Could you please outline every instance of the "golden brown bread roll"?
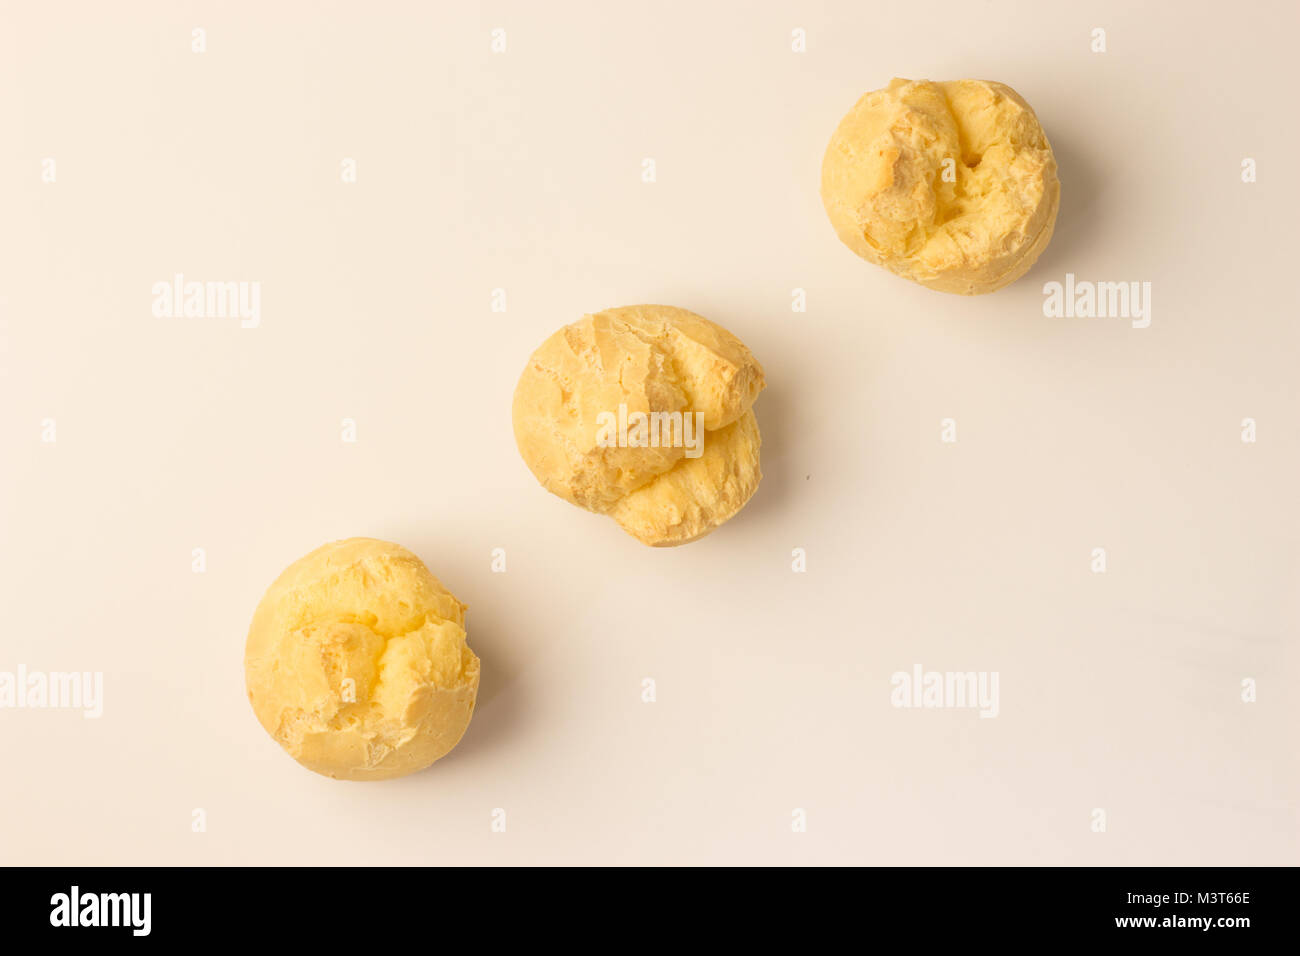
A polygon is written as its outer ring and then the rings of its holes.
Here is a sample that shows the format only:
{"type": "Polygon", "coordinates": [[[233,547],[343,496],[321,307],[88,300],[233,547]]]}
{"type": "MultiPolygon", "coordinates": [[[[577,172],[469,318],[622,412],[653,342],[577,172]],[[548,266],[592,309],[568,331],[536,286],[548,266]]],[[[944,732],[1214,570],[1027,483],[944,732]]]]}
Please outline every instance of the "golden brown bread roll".
{"type": "Polygon", "coordinates": [[[519,451],[532,472],[547,490],[587,510],[613,517],[629,533],[652,546],[678,545],[702,537],[732,517],[751,497],[759,482],[759,431],[751,407],[765,383],[762,367],[740,340],[723,328],[687,310],[666,306],[645,305],[612,309],[590,315],[556,332],[534,352],[518,382],[513,402],[513,425],[519,451]]]}
{"type": "Polygon", "coordinates": [[[865,94],[842,120],[831,139],[823,160],[821,192],[825,209],[840,239],[861,257],[935,290],[969,295],[993,292],[1026,273],[1051,239],[1059,204],[1057,166],[1050,144],[1033,110],[1017,92],[1000,83],[976,80],[940,82],[894,79],[887,88],[865,94]]]}
{"type": "Polygon", "coordinates": [[[256,609],[246,643],[245,666],[247,692],[258,721],[293,758],[314,772],[346,780],[377,780],[401,776],[425,768],[450,751],[464,734],[474,710],[481,664],[466,642],[464,607],[413,553],[395,544],[368,538],[353,538],[324,545],[289,566],[270,587],[256,609]]]}

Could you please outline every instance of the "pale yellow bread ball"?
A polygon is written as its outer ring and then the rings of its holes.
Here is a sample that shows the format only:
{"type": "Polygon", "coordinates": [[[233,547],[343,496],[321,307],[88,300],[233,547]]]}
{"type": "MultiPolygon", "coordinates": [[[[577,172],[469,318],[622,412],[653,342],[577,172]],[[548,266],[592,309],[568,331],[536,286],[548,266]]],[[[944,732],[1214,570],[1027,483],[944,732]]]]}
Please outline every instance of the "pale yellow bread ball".
{"type": "Polygon", "coordinates": [[[1059,205],[1060,188],[1054,154],[1035,113],[1020,95],[1002,83],[977,80],[938,82],[895,79],[886,88],[865,94],[841,121],[826,150],[822,168],[821,192],[825,209],[840,239],[861,257],[935,290],[970,295],[996,291],[1026,273],[1051,239],[1059,205]]]}
{"type": "Polygon", "coordinates": [[[245,667],[247,693],[259,722],[288,753],[308,769],[341,780],[377,780],[398,777],[427,767],[457,745],[471,720],[479,682],[480,662],[467,645],[463,606],[413,553],[395,544],[368,538],[353,538],[325,545],[290,565],[269,588],[256,609],[246,642],[245,667]]]}
{"type": "Polygon", "coordinates": [[[512,414],[516,441],[523,460],[546,489],[578,506],[613,517],[626,531],[650,546],[672,546],[700,538],[731,518],[750,499],[760,480],[758,427],[750,407],[765,384],[762,367],[735,335],[698,315],[676,307],[647,305],[611,309],[589,315],[553,334],[535,351],[516,385],[512,414]],[[631,413],[700,413],[704,430],[702,455],[693,458],[681,444],[656,447],[609,447],[600,445],[600,415],[616,413],[621,404],[631,413]]]}

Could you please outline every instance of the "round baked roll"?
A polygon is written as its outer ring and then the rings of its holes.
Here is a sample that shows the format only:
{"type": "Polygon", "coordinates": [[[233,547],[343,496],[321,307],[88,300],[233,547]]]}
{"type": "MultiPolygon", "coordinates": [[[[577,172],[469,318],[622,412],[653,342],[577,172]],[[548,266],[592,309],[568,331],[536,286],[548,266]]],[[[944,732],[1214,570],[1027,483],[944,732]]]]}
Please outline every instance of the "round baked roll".
{"type": "Polygon", "coordinates": [[[865,94],[839,124],[827,147],[822,168],[821,193],[825,209],[840,239],[859,256],[913,281],[940,291],[971,295],[995,291],[1025,274],[1050,241],[1058,209],[1060,188],[1053,151],[1033,110],[1021,96],[1005,84],[978,80],[938,82],[895,79],[884,89],[865,94]]]}
{"type": "Polygon", "coordinates": [[[545,489],[584,509],[613,517],[625,531],[651,546],[676,546],[704,536],[735,515],[751,497],[760,481],[758,424],[750,407],[765,384],[763,369],[744,344],[727,330],[692,312],[668,306],[642,305],[607,310],[586,316],[552,335],[533,353],[518,382],[512,407],[516,443],[526,464],[545,489]]]}
{"type": "Polygon", "coordinates": [[[479,683],[480,662],[467,645],[463,606],[413,553],[395,544],[368,538],[353,538],[325,545],[290,565],[269,588],[256,609],[246,642],[245,669],[247,694],[260,724],[293,758],[310,770],[341,780],[378,780],[401,776],[425,768],[452,750],[470,723],[479,683]]]}

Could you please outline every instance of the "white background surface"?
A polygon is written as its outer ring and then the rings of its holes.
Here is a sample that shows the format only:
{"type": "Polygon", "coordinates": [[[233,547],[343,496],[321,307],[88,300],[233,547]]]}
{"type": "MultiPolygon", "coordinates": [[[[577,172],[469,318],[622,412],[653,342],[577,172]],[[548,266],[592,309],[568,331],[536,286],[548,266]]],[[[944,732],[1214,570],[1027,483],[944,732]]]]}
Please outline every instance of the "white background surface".
{"type": "Polygon", "coordinates": [[[1295,232],[1294,4],[971,3],[489,4],[452,13],[428,4],[6,4],[0,29],[0,384],[3,463],[0,668],[104,671],[104,717],[49,710],[0,710],[0,859],[20,863],[1296,863],[1295,704],[1300,539],[1295,232]],[[758,402],[765,478],[752,504],[717,534],[681,549],[653,550],[541,490],[514,451],[509,412],[513,384],[533,347],[583,312],[647,301],[688,307],[734,330],[766,365],[769,387],[758,402]],[[302,770],[259,728],[243,695],[242,645],[253,606],[281,568],[327,539],[382,536],[413,548],[464,602],[483,675],[478,711],[461,747],[426,772],[381,785],[338,783],[302,770]],[[860,94],[896,76],[1000,79],[1029,99],[1056,149],[1064,191],[1055,239],[1029,276],[1000,293],[969,300],[924,290],[858,260],[835,240],[816,192],[828,135],[860,94]],[[891,673],[923,667],[1000,673],[1000,716],[891,708],[891,673]],[[197,280],[260,281],[262,326],[243,330],[234,319],[154,319],[151,285],[178,272],[197,280]],[[1152,324],[1042,317],[1042,285],[1069,272],[1089,280],[1152,282],[1152,324]],[[357,159],[358,183],[339,182],[343,157],[357,159]],[[1259,182],[1240,182],[1243,157],[1257,159],[1259,182]],[[791,573],[791,549],[806,548],[808,573],[791,573]],[[1106,548],[1108,572],[1091,574],[1092,548],[1106,548]],[[957,443],[940,443],[941,419],[956,419],[957,443]],[[357,443],[339,441],[343,417],[357,420],[357,443]],[[1240,701],[1242,679],[1258,681],[1258,703],[1240,701]],[[508,572],[491,573],[491,549],[505,548],[508,572]],[[490,312],[492,289],[507,290],[508,312],[490,312]],[[1094,27],[1107,30],[1107,53],[1089,51],[1094,27]],[[641,703],[643,678],[657,681],[658,703],[641,703]],[[489,832],[493,809],[506,809],[507,833],[489,832]],[[207,30],[207,53],[191,53],[193,28],[207,30]],[[793,809],[807,810],[808,832],[790,832],[793,809]],[[808,312],[791,312],[792,289],[807,290],[808,312]],[[57,159],[57,183],[40,182],[45,157],[57,159]],[[790,52],[793,29],[807,30],[807,53],[790,52]],[[1258,442],[1240,441],[1245,417],[1258,421],[1258,442]],[[191,573],[194,547],[208,553],[207,573],[191,573]],[[642,183],[642,159],[655,159],[658,182],[642,183]],[[41,443],[44,418],[57,420],[57,442],[41,443]],[[1107,832],[1091,832],[1093,808],[1106,809],[1107,832]]]}

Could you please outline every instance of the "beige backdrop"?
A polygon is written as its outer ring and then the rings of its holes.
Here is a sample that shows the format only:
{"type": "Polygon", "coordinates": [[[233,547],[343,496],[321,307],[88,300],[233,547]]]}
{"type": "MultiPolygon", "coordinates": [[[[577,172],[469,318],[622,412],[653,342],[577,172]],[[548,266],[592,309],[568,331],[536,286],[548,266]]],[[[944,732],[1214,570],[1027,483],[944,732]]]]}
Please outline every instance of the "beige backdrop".
{"type": "Polygon", "coordinates": [[[1093,864],[1296,863],[1296,689],[1300,548],[1297,328],[1294,3],[844,3],[483,4],[482,8],[380,3],[6,3],[0,27],[0,367],[3,464],[0,669],[103,671],[103,718],[62,710],[0,710],[0,857],[12,863],[1066,863],[1093,864]],[[749,508],[710,539],[657,552],[542,491],[515,452],[508,415],[513,384],[528,354],[549,332],[591,310],[644,301],[688,306],[737,332],[766,366],[770,387],[758,402],[766,478],[749,508]],[[479,710],[460,748],[426,773],[381,785],[336,783],[299,768],[259,728],[244,697],[241,657],[250,612],[283,566],[324,541],[357,534],[411,546],[469,606],[470,641],[484,662],[479,710]],[[859,261],[836,241],[816,194],[822,152],[833,126],[860,94],[897,76],[1001,79],[1033,103],[1058,153],[1064,196],[1055,240],[1027,279],[975,300],[927,291],[859,261]],[[1042,285],[1070,272],[1085,280],[1152,282],[1152,321],[1044,318],[1042,285]],[[891,706],[891,674],[923,669],[998,672],[1000,716],[891,706]],[[154,282],[186,278],[261,283],[261,323],[152,315],[154,282]]]}

